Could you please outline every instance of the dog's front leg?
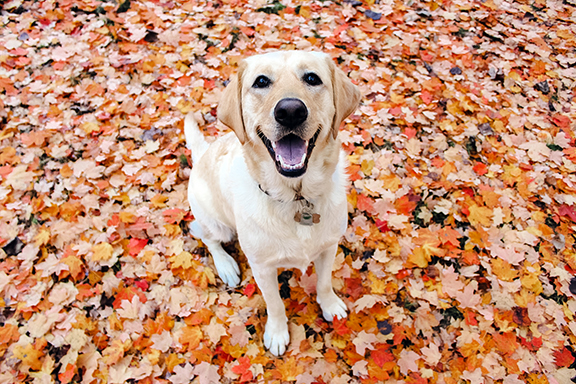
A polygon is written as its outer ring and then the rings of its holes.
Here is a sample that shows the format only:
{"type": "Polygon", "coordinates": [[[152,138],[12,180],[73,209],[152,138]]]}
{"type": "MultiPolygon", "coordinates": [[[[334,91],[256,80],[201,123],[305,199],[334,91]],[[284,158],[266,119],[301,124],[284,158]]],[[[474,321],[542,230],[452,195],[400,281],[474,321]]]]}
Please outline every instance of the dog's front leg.
{"type": "Polygon", "coordinates": [[[314,262],[314,264],[317,276],[317,300],[323,312],[323,317],[328,321],[333,321],[335,315],[339,319],[345,318],[347,315],[347,308],[345,304],[334,292],[332,284],[332,270],[338,245],[334,244],[322,252],[314,262]]]}
{"type": "Polygon", "coordinates": [[[280,295],[278,286],[277,269],[275,268],[262,267],[258,266],[257,268],[252,268],[254,277],[258,286],[261,291],[267,307],[267,319],[264,336],[264,345],[274,355],[279,356],[284,353],[289,342],[289,335],[285,307],[280,295]]]}

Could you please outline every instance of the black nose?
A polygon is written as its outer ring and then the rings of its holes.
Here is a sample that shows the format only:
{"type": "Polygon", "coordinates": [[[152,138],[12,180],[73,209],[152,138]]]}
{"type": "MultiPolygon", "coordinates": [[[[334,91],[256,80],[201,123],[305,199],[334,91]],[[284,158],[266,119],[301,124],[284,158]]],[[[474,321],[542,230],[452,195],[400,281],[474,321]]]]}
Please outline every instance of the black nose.
{"type": "Polygon", "coordinates": [[[274,110],[274,116],[276,121],[281,124],[285,126],[292,127],[296,126],[304,122],[307,118],[308,113],[307,109],[305,105],[301,100],[294,98],[284,98],[278,102],[274,110]]]}

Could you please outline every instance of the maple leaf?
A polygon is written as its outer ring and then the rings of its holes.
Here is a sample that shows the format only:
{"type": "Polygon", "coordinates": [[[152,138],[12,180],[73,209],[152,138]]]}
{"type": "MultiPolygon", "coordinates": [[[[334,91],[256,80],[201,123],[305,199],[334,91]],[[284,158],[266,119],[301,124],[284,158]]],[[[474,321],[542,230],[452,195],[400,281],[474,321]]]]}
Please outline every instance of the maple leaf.
{"type": "Polygon", "coordinates": [[[182,268],[186,270],[187,269],[191,268],[194,264],[193,256],[188,252],[184,251],[185,252],[182,252],[169,258],[172,264],[172,268],[182,268]]]}
{"type": "Polygon", "coordinates": [[[238,364],[233,366],[231,370],[234,374],[240,375],[239,381],[244,382],[251,381],[253,377],[253,374],[251,370],[252,365],[250,361],[249,357],[240,357],[237,361],[238,364]]]}
{"type": "Polygon", "coordinates": [[[174,368],[174,374],[170,376],[169,381],[173,384],[189,384],[194,376],[194,366],[187,362],[184,366],[179,365],[174,368]]]}
{"type": "Polygon", "coordinates": [[[511,332],[507,332],[505,333],[497,333],[493,335],[493,338],[499,351],[505,354],[509,355],[513,354],[519,345],[517,341],[517,338],[515,334],[511,332]]]}
{"type": "Polygon", "coordinates": [[[143,239],[131,238],[128,245],[128,251],[129,255],[134,256],[138,255],[143,248],[148,244],[148,239],[143,239]]]}
{"type": "Polygon", "coordinates": [[[219,323],[216,317],[213,317],[208,325],[202,327],[204,334],[208,336],[209,341],[214,345],[215,345],[220,341],[221,337],[227,335],[227,331],[225,326],[223,324],[219,323]]]}
{"type": "Polygon", "coordinates": [[[61,383],[66,384],[72,381],[76,373],[76,366],[72,364],[67,364],[66,368],[64,372],[58,374],[58,377],[61,383]]]}
{"type": "Polygon", "coordinates": [[[91,249],[93,253],[91,259],[96,262],[97,261],[105,260],[104,261],[110,260],[113,254],[113,246],[108,243],[101,243],[96,245],[91,249]]]}
{"type": "Polygon", "coordinates": [[[398,362],[398,366],[400,367],[400,371],[404,374],[407,375],[409,371],[418,372],[418,365],[417,361],[421,359],[421,356],[414,352],[415,351],[402,350],[399,357],[398,362]]]}
{"type": "Polygon", "coordinates": [[[471,225],[476,226],[481,225],[485,227],[489,227],[493,221],[491,219],[493,214],[491,210],[487,207],[483,207],[473,204],[468,207],[469,212],[468,217],[471,225]]]}
{"type": "Polygon", "coordinates": [[[102,352],[102,355],[106,364],[111,365],[116,363],[124,357],[125,350],[131,345],[129,340],[123,342],[119,340],[113,340],[109,346],[102,352]]]}
{"type": "Polygon", "coordinates": [[[25,365],[29,367],[34,370],[40,370],[43,364],[42,358],[45,354],[41,351],[36,349],[36,347],[32,344],[27,344],[26,346],[22,346],[18,345],[14,348],[13,352],[14,356],[18,359],[25,365]]]}
{"type": "Polygon", "coordinates": [[[193,371],[194,375],[198,376],[199,384],[215,384],[220,383],[220,375],[218,372],[218,367],[210,364],[204,361],[199,364],[195,366],[193,371]]]}
{"type": "Polygon", "coordinates": [[[16,341],[19,339],[20,335],[18,331],[18,327],[14,325],[10,324],[4,324],[4,325],[0,327],[0,345],[7,345],[12,343],[10,342],[16,341]]]}
{"type": "Polygon", "coordinates": [[[196,349],[200,344],[203,339],[203,334],[201,328],[198,326],[187,326],[182,329],[182,333],[179,339],[180,343],[187,346],[187,350],[190,351],[196,349]]]}
{"type": "Polygon", "coordinates": [[[558,350],[554,351],[554,356],[556,364],[559,367],[569,367],[574,363],[575,359],[574,355],[572,353],[568,348],[564,347],[560,350],[558,350]]]}
{"type": "Polygon", "coordinates": [[[356,351],[359,355],[364,356],[366,352],[366,348],[371,350],[374,349],[373,344],[379,341],[373,333],[368,333],[363,330],[354,338],[352,342],[356,347],[356,351]]]}

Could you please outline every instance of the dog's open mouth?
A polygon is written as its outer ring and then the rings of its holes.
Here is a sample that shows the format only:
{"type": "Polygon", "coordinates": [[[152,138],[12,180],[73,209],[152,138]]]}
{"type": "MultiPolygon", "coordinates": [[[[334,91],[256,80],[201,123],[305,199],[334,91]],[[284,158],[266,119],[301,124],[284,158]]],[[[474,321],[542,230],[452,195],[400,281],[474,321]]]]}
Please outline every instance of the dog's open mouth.
{"type": "Polygon", "coordinates": [[[320,127],[310,140],[304,140],[298,136],[293,134],[289,134],[277,141],[273,142],[268,139],[262,132],[258,131],[259,135],[269,152],[274,162],[279,173],[287,177],[299,177],[305,173],[307,166],[308,160],[311,154],[320,131],[320,127]]]}

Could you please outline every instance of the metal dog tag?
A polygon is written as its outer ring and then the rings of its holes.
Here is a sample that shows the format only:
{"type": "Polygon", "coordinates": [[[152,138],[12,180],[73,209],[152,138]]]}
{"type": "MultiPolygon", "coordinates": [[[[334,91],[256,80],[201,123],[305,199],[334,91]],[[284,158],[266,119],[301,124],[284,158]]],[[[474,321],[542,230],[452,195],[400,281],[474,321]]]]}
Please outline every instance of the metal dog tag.
{"type": "Polygon", "coordinates": [[[302,225],[309,226],[311,226],[320,222],[320,215],[318,214],[312,213],[311,210],[306,207],[304,208],[303,208],[301,212],[296,212],[294,219],[297,222],[302,225]]]}

